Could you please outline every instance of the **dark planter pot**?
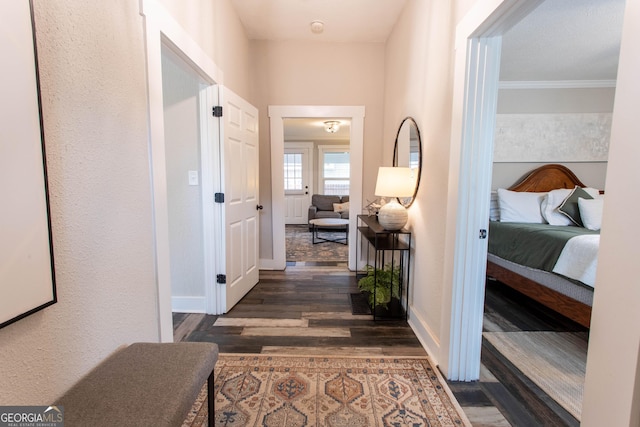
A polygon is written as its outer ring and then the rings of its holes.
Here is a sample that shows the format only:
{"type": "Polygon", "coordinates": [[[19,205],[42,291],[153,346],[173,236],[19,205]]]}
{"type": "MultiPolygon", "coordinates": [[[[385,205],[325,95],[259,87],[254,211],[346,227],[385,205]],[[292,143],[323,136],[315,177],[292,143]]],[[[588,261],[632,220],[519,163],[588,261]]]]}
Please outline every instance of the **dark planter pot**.
{"type": "Polygon", "coordinates": [[[400,300],[396,298],[392,297],[386,308],[384,305],[377,305],[371,310],[373,311],[374,319],[405,319],[405,310],[402,305],[400,300]]]}

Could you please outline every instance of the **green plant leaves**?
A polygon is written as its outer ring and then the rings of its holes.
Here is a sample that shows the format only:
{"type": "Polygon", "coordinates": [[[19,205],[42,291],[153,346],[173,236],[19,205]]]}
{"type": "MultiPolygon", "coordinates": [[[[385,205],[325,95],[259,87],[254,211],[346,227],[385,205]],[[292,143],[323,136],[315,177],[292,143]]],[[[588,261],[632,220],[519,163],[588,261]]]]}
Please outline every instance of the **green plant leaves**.
{"type": "Polygon", "coordinates": [[[377,270],[370,265],[365,266],[366,275],[358,281],[358,286],[361,291],[369,292],[369,305],[372,307],[381,305],[386,308],[392,297],[399,298],[400,290],[400,267],[387,264],[381,269],[377,270]]]}

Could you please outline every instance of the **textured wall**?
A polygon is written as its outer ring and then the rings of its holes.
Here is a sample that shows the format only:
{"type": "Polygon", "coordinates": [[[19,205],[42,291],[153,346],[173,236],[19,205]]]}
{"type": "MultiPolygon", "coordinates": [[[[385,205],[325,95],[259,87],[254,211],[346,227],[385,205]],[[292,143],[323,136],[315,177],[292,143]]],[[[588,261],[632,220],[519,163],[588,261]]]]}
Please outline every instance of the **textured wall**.
{"type": "Polygon", "coordinates": [[[492,188],[508,187],[539,165],[548,162],[566,164],[585,184],[601,189],[605,186],[610,128],[615,92],[615,88],[569,88],[537,89],[503,89],[499,91],[497,110],[498,118],[492,188]],[[522,126],[523,133],[517,132],[510,136],[505,135],[504,128],[500,123],[509,125],[513,130],[513,125],[522,126]],[[573,140],[587,152],[577,155],[578,150],[573,150],[573,140]],[[513,147],[507,147],[513,137],[517,150],[513,147]],[[539,132],[540,124],[548,127],[543,133],[539,132]],[[575,126],[582,123],[592,128],[585,133],[585,126],[575,126]],[[563,141],[560,147],[554,147],[555,142],[563,141]],[[532,121],[538,121],[537,127],[532,127],[532,121]]]}
{"type": "Polygon", "coordinates": [[[0,330],[0,404],[47,404],[98,362],[122,345],[136,341],[158,341],[158,335],[147,135],[147,102],[142,24],[137,1],[119,2],[116,8],[112,2],[87,2],[83,0],[35,0],[35,6],[51,207],[58,299],[57,304],[0,330]]]}
{"type": "Polygon", "coordinates": [[[498,114],[496,118],[496,126],[494,142],[494,162],[514,162],[523,161],[552,163],[578,161],[607,162],[611,124],[611,113],[566,113],[564,114],[498,114]]]}

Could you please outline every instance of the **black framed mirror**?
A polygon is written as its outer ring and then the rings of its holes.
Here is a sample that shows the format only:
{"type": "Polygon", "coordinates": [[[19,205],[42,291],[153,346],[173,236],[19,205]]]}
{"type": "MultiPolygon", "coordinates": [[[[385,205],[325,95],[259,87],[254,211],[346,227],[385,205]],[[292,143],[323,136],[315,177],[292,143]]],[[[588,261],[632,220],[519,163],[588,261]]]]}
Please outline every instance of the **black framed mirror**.
{"type": "Polygon", "coordinates": [[[407,208],[412,204],[415,199],[418,189],[420,181],[422,160],[422,144],[419,129],[415,120],[411,117],[405,117],[401,123],[396,136],[393,160],[393,166],[398,167],[410,167],[415,175],[415,186],[412,198],[411,197],[397,199],[401,204],[407,208]]]}

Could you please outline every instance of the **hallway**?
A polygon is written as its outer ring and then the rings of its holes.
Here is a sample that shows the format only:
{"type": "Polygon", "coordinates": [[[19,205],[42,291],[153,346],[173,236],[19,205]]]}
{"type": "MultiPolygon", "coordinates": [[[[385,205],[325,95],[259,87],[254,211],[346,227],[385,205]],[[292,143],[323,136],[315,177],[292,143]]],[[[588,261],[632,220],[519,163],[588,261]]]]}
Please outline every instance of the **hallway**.
{"type": "MultiPolygon", "coordinates": [[[[426,352],[405,320],[373,321],[371,315],[352,315],[349,293],[358,292],[355,274],[346,270],[345,263],[325,262],[306,262],[288,266],[285,271],[261,271],[259,283],[228,313],[222,316],[199,314],[174,313],[174,341],[205,341],[218,343],[221,353],[262,353],[296,355],[391,356],[398,357],[427,357],[426,352]]],[[[496,406],[496,402],[508,398],[507,405],[513,402],[513,397],[487,369],[483,369],[481,381],[469,383],[449,383],[453,393],[474,426],[502,427],[511,425],[496,406]]],[[[527,412],[518,407],[515,419],[527,418],[527,412]]]]}
{"type": "Polygon", "coordinates": [[[411,329],[405,321],[373,321],[371,315],[352,315],[349,293],[358,292],[355,275],[345,269],[344,264],[321,262],[316,263],[306,262],[304,266],[290,266],[284,271],[261,271],[259,283],[228,313],[222,316],[174,313],[175,341],[212,341],[218,344],[222,353],[276,353],[322,355],[345,355],[426,356],[426,353],[411,329]]]}

